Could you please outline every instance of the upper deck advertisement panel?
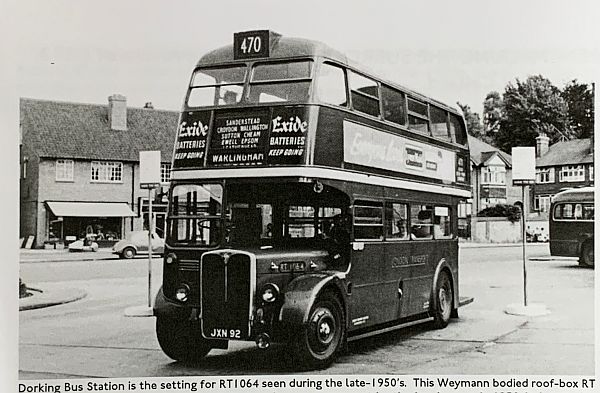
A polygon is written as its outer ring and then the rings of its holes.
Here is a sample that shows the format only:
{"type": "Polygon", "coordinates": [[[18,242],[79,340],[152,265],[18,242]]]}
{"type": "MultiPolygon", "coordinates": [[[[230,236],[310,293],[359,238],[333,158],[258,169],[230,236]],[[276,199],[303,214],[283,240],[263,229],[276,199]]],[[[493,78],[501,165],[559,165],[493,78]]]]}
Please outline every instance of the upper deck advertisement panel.
{"type": "Polygon", "coordinates": [[[305,162],[307,136],[309,126],[307,109],[300,107],[275,107],[258,109],[217,112],[210,126],[210,112],[188,112],[183,114],[178,129],[174,160],[174,168],[224,167],[240,166],[297,165],[305,162]]]}
{"type": "Polygon", "coordinates": [[[450,182],[456,182],[456,154],[452,151],[381,131],[362,125],[344,120],[344,161],[349,163],[378,168],[450,182]]]}

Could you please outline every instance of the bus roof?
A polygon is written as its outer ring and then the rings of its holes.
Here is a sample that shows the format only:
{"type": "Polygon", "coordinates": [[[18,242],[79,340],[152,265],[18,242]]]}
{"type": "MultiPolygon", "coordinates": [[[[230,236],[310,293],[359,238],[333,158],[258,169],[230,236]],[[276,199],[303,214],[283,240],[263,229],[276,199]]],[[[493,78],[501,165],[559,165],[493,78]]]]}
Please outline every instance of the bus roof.
{"type": "MultiPolygon", "coordinates": [[[[309,57],[319,57],[326,58],[345,65],[380,81],[386,84],[397,88],[409,94],[413,97],[439,106],[456,114],[462,115],[457,109],[453,107],[403,86],[395,82],[378,77],[366,67],[350,59],[343,53],[319,41],[300,38],[287,37],[271,32],[270,54],[268,58],[258,58],[257,61],[272,60],[279,60],[292,58],[309,57]]],[[[246,63],[247,60],[238,60],[234,59],[234,50],[233,43],[211,51],[202,56],[197,63],[196,67],[205,67],[226,64],[237,63],[246,63]]]]}
{"type": "Polygon", "coordinates": [[[572,202],[594,202],[594,187],[583,187],[581,188],[576,188],[567,190],[560,192],[554,196],[553,201],[554,203],[559,202],[563,202],[567,201],[572,202]]]}

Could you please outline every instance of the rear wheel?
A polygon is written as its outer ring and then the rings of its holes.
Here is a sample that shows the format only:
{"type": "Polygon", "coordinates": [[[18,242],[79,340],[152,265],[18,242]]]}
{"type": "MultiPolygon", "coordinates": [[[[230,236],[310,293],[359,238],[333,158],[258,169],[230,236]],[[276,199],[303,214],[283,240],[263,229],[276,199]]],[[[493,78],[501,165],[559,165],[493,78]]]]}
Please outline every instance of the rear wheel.
{"type": "Polygon", "coordinates": [[[580,264],[584,266],[590,267],[594,267],[594,252],[593,241],[587,241],[583,244],[580,259],[580,264]]]}
{"type": "Polygon", "coordinates": [[[127,259],[131,259],[135,257],[136,253],[136,251],[135,249],[131,247],[128,247],[124,249],[121,254],[123,258],[127,259]]]}
{"type": "Polygon", "coordinates": [[[433,323],[435,328],[443,328],[448,325],[453,309],[453,293],[450,278],[447,272],[442,271],[438,277],[434,291],[433,298],[433,308],[432,312],[434,319],[433,323]]]}
{"type": "Polygon", "coordinates": [[[311,369],[317,369],[326,367],[332,363],[340,349],[344,340],[345,331],[344,314],[339,299],[332,293],[328,292],[320,296],[311,309],[307,323],[301,328],[295,343],[294,349],[298,359],[304,367],[311,369]]]}
{"type": "Polygon", "coordinates": [[[164,353],[173,360],[185,362],[197,362],[204,358],[209,352],[212,349],[207,340],[201,337],[199,327],[191,321],[181,321],[170,318],[162,317],[157,317],[156,322],[156,333],[159,344],[164,353]]]}

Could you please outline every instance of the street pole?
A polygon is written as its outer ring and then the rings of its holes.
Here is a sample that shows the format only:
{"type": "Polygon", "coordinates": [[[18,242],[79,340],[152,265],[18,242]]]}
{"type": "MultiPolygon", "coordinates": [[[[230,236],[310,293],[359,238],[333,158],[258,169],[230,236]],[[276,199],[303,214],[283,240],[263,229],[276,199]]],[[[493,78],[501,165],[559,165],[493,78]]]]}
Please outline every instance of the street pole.
{"type": "Polygon", "coordinates": [[[152,244],[153,224],[152,201],[152,187],[148,187],[148,199],[149,203],[148,218],[149,222],[148,226],[149,230],[148,235],[148,306],[150,309],[152,305],[151,302],[151,291],[152,269],[152,244]]]}
{"type": "Polygon", "coordinates": [[[523,273],[524,281],[523,279],[524,285],[524,306],[527,307],[527,280],[526,257],[526,210],[525,189],[526,185],[522,185],[522,203],[523,201],[522,208],[522,241],[523,273]]]}

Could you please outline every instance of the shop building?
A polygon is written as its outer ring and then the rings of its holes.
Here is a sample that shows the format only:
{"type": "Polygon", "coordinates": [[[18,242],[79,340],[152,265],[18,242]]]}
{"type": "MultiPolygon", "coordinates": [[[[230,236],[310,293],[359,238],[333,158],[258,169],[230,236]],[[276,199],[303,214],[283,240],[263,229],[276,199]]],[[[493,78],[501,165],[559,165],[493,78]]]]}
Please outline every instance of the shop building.
{"type": "Polygon", "coordinates": [[[149,103],[143,108],[127,108],[125,96],[113,95],[108,98],[108,106],[21,98],[20,103],[20,160],[21,164],[20,183],[20,234],[22,238],[34,237],[33,247],[41,247],[50,242],[64,243],[88,235],[107,246],[124,237],[128,232],[147,228],[147,191],[139,188],[139,150],[161,150],[161,172],[163,184],[155,199],[157,232],[164,228],[165,202],[162,197],[168,185],[171,158],[178,115],[175,111],[154,110],[149,103]]]}
{"type": "Polygon", "coordinates": [[[594,186],[593,138],[561,141],[549,146],[549,138],[543,134],[536,138],[536,180],[532,194],[532,210],[547,218],[548,211],[553,196],[559,192],[571,188],[594,186]]]}

